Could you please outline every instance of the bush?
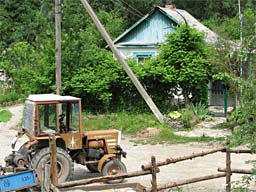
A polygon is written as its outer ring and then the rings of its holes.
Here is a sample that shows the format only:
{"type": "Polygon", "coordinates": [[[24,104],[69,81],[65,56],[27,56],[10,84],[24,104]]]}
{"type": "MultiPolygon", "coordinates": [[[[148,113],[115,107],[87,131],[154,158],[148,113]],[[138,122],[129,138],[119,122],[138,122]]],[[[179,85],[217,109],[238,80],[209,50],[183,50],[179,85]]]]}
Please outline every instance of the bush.
{"type": "Polygon", "coordinates": [[[0,110],[0,122],[7,122],[11,119],[12,115],[12,114],[9,110],[1,109],[0,110]]]}
{"type": "Polygon", "coordinates": [[[20,99],[19,98],[17,94],[17,93],[12,91],[12,92],[7,93],[6,95],[0,96],[0,104],[1,104],[13,101],[20,99]]]}
{"type": "Polygon", "coordinates": [[[17,100],[19,99],[19,97],[17,93],[13,91],[10,92],[3,96],[0,96],[0,104],[1,104],[17,100]]]}
{"type": "Polygon", "coordinates": [[[182,109],[181,113],[182,113],[181,119],[183,120],[184,126],[186,128],[191,128],[194,124],[196,121],[196,117],[194,113],[194,112],[187,108],[183,108],[185,109],[182,109]]]}

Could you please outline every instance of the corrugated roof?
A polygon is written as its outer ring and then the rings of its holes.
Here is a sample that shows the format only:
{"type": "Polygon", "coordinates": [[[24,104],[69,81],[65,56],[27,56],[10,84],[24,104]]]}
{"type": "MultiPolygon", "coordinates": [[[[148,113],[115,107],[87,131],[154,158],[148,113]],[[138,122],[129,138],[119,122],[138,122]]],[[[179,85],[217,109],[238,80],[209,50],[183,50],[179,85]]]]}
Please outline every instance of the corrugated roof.
{"type": "Polygon", "coordinates": [[[201,23],[189,13],[187,11],[180,9],[173,10],[169,8],[158,7],[158,8],[171,18],[174,18],[179,24],[188,22],[187,23],[188,25],[198,30],[199,31],[204,32],[206,36],[205,38],[206,42],[213,43],[215,43],[216,42],[218,37],[217,34],[212,31],[204,25],[201,23]]]}
{"type": "Polygon", "coordinates": [[[29,95],[29,98],[28,96],[27,100],[36,101],[61,101],[76,100],[74,101],[78,100],[77,101],[81,99],[76,97],[70,96],[64,96],[53,94],[36,94],[34,95],[29,95]]]}

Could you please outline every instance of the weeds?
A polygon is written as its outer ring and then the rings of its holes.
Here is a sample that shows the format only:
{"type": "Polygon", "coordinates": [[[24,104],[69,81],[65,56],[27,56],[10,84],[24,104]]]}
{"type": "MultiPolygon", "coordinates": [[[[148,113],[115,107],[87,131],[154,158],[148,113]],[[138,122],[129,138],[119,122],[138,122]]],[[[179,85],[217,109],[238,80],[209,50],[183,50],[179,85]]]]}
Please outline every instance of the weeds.
{"type": "Polygon", "coordinates": [[[92,130],[113,129],[117,129],[122,131],[123,133],[128,134],[134,135],[139,131],[145,128],[152,127],[162,127],[165,125],[160,124],[153,115],[149,114],[140,114],[118,113],[114,113],[103,115],[97,115],[97,116],[89,114],[84,113],[83,118],[83,126],[85,130],[92,130]]]}
{"type": "Polygon", "coordinates": [[[17,93],[13,91],[10,92],[5,95],[1,96],[0,97],[0,104],[1,104],[17,100],[19,99],[19,97],[17,93]]]}
{"type": "Polygon", "coordinates": [[[194,142],[199,142],[222,141],[225,139],[223,138],[214,138],[205,136],[197,137],[190,137],[175,135],[173,131],[169,129],[165,128],[164,127],[161,131],[159,136],[158,136],[147,138],[142,141],[137,141],[137,143],[145,143],[156,144],[167,143],[172,144],[194,142]]]}
{"type": "Polygon", "coordinates": [[[204,120],[210,117],[209,112],[209,111],[206,105],[201,103],[200,101],[199,103],[198,103],[194,105],[195,104],[190,104],[186,105],[186,108],[191,111],[197,116],[199,120],[204,120]]]}

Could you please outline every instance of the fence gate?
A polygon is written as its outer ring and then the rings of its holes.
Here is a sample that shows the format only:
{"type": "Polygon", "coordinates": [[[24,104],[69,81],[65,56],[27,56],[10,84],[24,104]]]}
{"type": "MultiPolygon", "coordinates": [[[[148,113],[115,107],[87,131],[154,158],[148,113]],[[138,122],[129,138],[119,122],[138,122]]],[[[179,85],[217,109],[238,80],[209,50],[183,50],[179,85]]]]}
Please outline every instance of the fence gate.
{"type": "Polygon", "coordinates": [[[208,95],[209,99],[208,102],[208,106],[210,113],[217,117],[226,117],[228,112],[234,109],[236,105],[235,98],[234,94],[231,94],[228,89],[209,89],[208,91],[208,95]]]}

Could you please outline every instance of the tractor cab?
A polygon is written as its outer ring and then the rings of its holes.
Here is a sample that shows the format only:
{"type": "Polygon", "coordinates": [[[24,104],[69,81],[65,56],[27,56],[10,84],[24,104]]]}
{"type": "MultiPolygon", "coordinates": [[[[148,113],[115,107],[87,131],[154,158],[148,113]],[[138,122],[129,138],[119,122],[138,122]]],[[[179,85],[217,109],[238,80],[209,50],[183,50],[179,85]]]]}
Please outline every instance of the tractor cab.
{"type": "Polygon", "coordinates": [[[66,133],[70,131],[77,132],[81,132],[81,107],[80,102],[81,102],[80,98],[73,97],[69,96],[62,96],[51,94],[43,94],[41,95],[30,95],[25,102],[23,124],[23,128],[31,134],[37,136],[42,136],[47,134],[66,133]]]}
{"type": "Polygon", "coordinates": [[[43,140],[47,138],[49,134],[54,134],[57,138],[61,137],[65,144],[65,148],[72,149],[78,149],[82,147],[81,136],[82,138],[81,112],[81,99],[76,97],[68,96],[63,96],[52,94],[41,94],[37,95],[31,95],[27,98],[25,102],[23,124],[23,129],[38,140],[43,140]]]}

